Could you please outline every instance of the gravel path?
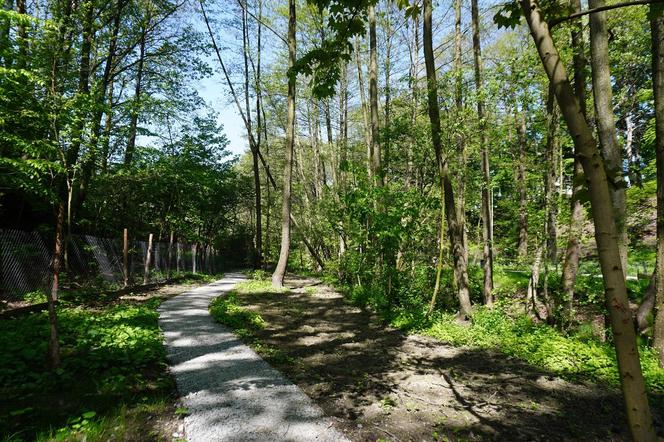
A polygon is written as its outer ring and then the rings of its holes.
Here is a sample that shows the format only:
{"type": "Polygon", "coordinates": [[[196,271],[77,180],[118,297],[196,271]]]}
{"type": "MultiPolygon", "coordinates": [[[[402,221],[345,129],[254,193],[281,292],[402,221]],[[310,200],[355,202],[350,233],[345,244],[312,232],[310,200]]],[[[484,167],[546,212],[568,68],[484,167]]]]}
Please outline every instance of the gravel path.
{"type": "Polygon", "coordinates": [[[179,295],[163,303],[160,308],[159,324],[164,333],[168,356],[183,403],[190,413],[185,419],[185,429],[188,442],[239,441],[346,441],[345,437],[333,428],[331,421],[324,416],[322,412],[301,390],[263,360],[225,327],[215,322],[208,313],[208,306],[211,300],[230,289],[245,277],[241,274],[231,273],[221,280],[179,295]]]}

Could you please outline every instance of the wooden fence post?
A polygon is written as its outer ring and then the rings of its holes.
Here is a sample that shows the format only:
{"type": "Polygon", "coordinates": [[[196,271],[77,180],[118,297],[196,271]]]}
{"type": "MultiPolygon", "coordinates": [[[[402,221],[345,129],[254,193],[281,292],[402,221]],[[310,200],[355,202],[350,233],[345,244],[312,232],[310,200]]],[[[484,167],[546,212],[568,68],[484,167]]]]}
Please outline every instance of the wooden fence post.
{"type": "Polygon", "coordinates": [[[150,262],[152,257],[152,249],[153,235],[151,232],[148,239],[147,254],[144,266],[144,273],[143,284],[147,284],[148,283],[150,262]]]}
{"type": "Polygon", "coordinates": [[[123,262],[124,284],[125,289],[128,285],[129,276],[128,259],[128,254],[129,250],[128,243],[128,229],[124,227],[123,236],[123,262]]]}

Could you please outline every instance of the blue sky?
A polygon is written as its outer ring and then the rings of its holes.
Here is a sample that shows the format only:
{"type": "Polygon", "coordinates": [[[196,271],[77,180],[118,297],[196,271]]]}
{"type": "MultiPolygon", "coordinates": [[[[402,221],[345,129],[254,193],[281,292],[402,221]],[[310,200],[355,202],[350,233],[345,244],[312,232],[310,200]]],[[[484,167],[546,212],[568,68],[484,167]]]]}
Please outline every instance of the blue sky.
{"type": "Polygon", "coordinates": [[[219,115],[219,122],[223,124],[225,133],[230,142],[229,149],[232,153],[240,155],[248,150],[248,145],[243,121],[238,113],[234,104],[227,91],[227,87],[225,81],[219,73],[215,73],[213,76],[199,81],[198,92],[206,101],[219,115]]]}

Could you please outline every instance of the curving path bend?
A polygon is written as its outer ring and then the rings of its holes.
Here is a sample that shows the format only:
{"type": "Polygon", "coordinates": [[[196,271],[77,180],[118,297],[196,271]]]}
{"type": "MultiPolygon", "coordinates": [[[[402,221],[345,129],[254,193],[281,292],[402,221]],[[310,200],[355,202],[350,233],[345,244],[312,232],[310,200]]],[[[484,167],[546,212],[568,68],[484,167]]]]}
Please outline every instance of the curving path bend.
{"type": "Polygon", "coordinates": [[[164,333],[169,361],[184,405],[190,413],[185,419],[185,429],[188,442],[241,441],[346,441],[346,437],[332,427],[332,423],[314,403],[301,390],[268,364],[225,327],[215,322],[209,314],[208,307],[211,300],[228,291],[245,277],[238,273],[230,273],[217,282],[179,295],[164,302],[159,309],[159,324],[164,333]]]}

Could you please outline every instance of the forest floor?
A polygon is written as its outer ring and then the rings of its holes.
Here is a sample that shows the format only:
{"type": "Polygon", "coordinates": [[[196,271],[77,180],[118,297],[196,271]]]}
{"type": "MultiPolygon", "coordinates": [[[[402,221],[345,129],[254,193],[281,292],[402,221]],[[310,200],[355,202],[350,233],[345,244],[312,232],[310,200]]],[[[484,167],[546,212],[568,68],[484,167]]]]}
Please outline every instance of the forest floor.
{"type": "Polygon", "coordinates": [[[360,441],[515,440],[629,440],[620,393],[614,389],[589,383],[572,383],[513,358],[495,352],[450,346],[432,338],[407,334],[385,325],[372,313],[346,303],[343,295],[313,279],[290,277],[285,281],[290,290],[284,293],[238,293],[238,305],[261,315],[266,327],[255,331],[254,341],[280,355],[268,360],[310,396],[351,440],[360,441]]]}
{"type": "Polygon", "coordinates": [[[0,319],[0,440],[16,441],[33,440],[93,441],[118,440],[132,441],[169,440],[181,438],[184,432],[183,415],[187,412],[179,407],[177,391],[167,365],[156,309],[162,301],[209,282],[211,278],[196,275],[150,290],[105,298],[93,292],[84,294],[63,293],[58,311],[63,366],[54,373],[48,370],[44,362],[48,332],[46,312],[38,312],[16,319],[0,319]]]}

